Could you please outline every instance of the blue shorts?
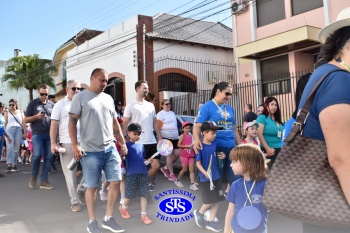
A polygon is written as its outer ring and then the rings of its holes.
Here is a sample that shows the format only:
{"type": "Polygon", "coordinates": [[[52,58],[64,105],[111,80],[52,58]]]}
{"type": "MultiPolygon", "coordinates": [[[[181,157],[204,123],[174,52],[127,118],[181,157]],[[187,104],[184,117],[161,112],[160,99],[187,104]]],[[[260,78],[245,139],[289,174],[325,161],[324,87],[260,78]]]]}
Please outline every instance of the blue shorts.
{"type": "Polygon", "coordinates": [[[104,171],[106,178],[107,182],[119,181],[122,179],[121,172],[121,159],[117,150],[115,147],[108,147],[105,151],[97,152],[86,152],[86,155],[82,159],[82,164],[84,180],[84,186],[88,188],[95,188],[99,185],[101,172],[104,171]]]}

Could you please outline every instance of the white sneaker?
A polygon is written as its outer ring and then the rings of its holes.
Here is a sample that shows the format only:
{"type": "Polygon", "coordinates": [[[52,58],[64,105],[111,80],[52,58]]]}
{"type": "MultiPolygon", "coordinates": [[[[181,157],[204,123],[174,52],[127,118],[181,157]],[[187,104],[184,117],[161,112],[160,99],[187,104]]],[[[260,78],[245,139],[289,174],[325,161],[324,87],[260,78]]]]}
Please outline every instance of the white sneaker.
{"type": "Polygon", "coordinates": [[[101,201],[107,201],[108,191],[106,190],[107,191],[103,191],[102,188],[99,192],[101,201]]]}
{"type": "Polygon", "coordinates": [[[181,188],[182,187],[184,187],[181,181],[176,180],[174,183],[176,183],[174,184],[181,188]]]}
{"type": "Polygon", "coordinates": [[[195,184],[191,184],[193,185],[190,185],[190,189],[195,190],[195,191],[199,190],[197,186],[195,184]]]}

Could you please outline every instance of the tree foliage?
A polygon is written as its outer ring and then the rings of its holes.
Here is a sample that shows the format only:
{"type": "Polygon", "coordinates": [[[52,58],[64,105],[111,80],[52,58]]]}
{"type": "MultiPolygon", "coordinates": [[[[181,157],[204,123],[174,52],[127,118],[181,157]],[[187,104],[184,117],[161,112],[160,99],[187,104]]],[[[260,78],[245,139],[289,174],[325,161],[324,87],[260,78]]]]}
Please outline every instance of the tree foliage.
{"type": "Polygon", "coordinates": [[[50,60],[44,59],[40,59],[38,54],[16,57],[10,59],[6,68],[6,72],[1,80],[7,81],[9,89],[16,90],[23,88],[28,89],[29,93],[30,100],[33,100],[33,91],[39,88],[40,84],[46,84],[51,87],[55,89],[55,85],[54,80],[51,76],[52,72],[56,71],[56,67],[52,65],[50,60]]]}

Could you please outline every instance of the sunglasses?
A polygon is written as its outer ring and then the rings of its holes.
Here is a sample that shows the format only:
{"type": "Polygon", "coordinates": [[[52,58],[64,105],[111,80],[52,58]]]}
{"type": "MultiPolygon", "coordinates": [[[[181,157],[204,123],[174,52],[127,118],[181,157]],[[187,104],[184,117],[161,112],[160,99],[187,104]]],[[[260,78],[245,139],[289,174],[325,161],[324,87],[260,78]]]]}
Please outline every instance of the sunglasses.
{"type": "Polygon", "coordinates": [[[225,92],[225,95],[228,96],[232,96],[232,93],[228,92],[225,92]]]}
{"type": "Polygon", "coordinates": [[[15,106],[15,104],[9,104],[9,106],[15,106]]]}
{"type": "Polygon", "coordinates": [[[120,104],[116,105],[119,106],[123,106],[120,104]]]}
{"type": "Polygon", "coordinates": [[[167,104],[163,104],[167,106],[171,105],[171,103],[165,103],[167,104]]]}
{"type": "Polygon", "coordinates": [[[40,96],[48,96],[48,94],[44,93],[40,93],[40,96]]]}
{"type": "Polygon", "coordinates": [[[69,89],[73,89],[71,90],[74,91],[78,90],[79,91],[83,89],[81,88],[75,87],[73,87],[69,89]]]}

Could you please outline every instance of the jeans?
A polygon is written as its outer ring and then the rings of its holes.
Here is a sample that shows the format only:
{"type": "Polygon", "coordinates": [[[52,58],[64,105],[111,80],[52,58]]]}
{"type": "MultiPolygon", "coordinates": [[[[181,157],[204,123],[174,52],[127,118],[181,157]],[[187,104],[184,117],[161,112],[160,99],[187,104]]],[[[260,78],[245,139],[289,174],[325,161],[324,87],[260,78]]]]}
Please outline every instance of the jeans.
{"type": "Polygon", "coordinates": [[[8,129],[7,128],[6,132],[11,139],[12,141],[11,143],[7,143],[7,164],[11,164],[16,165],[17,163],[19,152],[22,140],[22,128],[20,127],[12,127],[8,129]]]}
{"type": "Polygon", "coordinates": [[[223,175],[224,171],[229,184],[231,185],[232,183],[233,182],[242,177],[234,174],[232,169],[230,166],[231,162],[229,158],[230,153],[233,148],[234,147],[229,148],[221,147],[217,147],[216,151],[217,153],[222,152],[226,155],[225,159],[222,160],[218,159],[220,178],[221,181],[223,177],[223,175]],[[219,165],[223,164],[222,165],[222,166],[219,165]]]}
{"type": "Polygon", "coordinates": [[[43,155],[43,162],[41,177],[41,181],[47,181],[48,179],[48,172],[50,171],[51,165],[51,159],[52,155],[51,150],[50,135],[48,134],[33,134],[32,138],[33,146],[33,151],[32,172],[32,176],[38,176],[39,172],[40,164],[40,160],[43,155]]]}

